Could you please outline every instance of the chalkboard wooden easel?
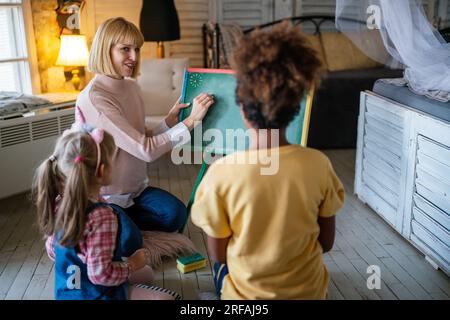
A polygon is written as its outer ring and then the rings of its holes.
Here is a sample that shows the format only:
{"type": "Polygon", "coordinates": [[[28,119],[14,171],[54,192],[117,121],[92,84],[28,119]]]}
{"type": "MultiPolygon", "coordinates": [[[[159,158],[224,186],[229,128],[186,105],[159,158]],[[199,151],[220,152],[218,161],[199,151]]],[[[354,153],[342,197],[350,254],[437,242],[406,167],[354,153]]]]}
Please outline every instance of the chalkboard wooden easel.
{"type": "MultiPolygon", "coordinates": [[[[195,97],[199,94],[203,92],[214,95],[214,103],[210,108],[202,123],[202,137],[204,132],[209,129],[216,129],[220,130],[225,138],[227,129],[246,129],[241,115],[239,107],[236,103],[235,98],[236,79],[232,70],[224,69],[209,69],[187,68],[185,72],[181,99],[181,103],[192,103],[195,97]]],[[[289,125],[286,131],[287,140],[293,144],[300,144],[306,147],[313,95],[313,90],[310,91],[301,102],[300,112],[289,125]]],[[[199,141],[192,137],[191,142],[192,151],[202,152],[206,150],[210,153],[226,155],[238,150],[240,148],[231,148],[223,141],[210,141],[201,139],[199,141]]],[[[191,207],[195,197],[196,190],[204,175],[209,166],[203,161],[200,171],[195,183],[188,205],[188,218],[189,216],[191,207]]],[[[188,117],[190,113],[192,105],[180,111],[180,122],[188,117]]],[[[247,142],[243,147],[245,150],[248,146],[247,142]]],[[[182,233],[184,225],[180,230],[182,233]]]]}

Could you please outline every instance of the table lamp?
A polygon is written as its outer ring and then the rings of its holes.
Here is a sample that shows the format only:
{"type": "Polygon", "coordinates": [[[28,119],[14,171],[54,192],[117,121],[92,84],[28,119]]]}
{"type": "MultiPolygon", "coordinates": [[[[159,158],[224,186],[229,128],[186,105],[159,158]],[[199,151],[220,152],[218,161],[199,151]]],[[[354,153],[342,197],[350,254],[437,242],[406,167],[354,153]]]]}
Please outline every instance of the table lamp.
{"type": "Polygon", "coordinates": [[[84,35],[61,35],[61,42],[59,54],[55,65],[61,66],[76,67],[72,69],[72,78],[71,80],[74,86],[74,87],[78,92],[80,84],[80,79],[78,76],[79,71],[77,67],[82,66],[86,66],[88,62],[89,55],[86,43],[86,39],[84,35]]]}
{"type": "Polygon", "coordinates": [[[178,15],[173,0],[143,0],[143,4],[140,15],[140,29],[144,37],[145,41],[157,41],[157,58],[164,58],[164,46],[163,41],[171,41],[180,39],[180,31],[178,15]]]}

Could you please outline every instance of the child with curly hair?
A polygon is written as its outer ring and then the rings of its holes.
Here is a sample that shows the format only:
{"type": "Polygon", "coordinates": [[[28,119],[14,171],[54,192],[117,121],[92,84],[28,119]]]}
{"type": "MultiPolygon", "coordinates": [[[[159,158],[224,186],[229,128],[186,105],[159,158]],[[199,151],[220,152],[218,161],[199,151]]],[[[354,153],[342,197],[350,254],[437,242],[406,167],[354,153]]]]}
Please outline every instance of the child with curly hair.
{"type": "Polygon", "coordinates": [[[146,285],[154,276],[152,269],[148,266],[149,258],[148,249],[143,248],[143,240],[139,229],[119,206],[109,205],[99,196],[100,188],[111,183],[112,161],[116,147],[112,136],[105,131],[93,128],[85,123],[81,111],[77,108],[77,117],[81,119],[62,135],[58,140],[52,155],[42,163],[37,170],[34,185],[37,209],[38,225],[46,238],[46,247],[48,255],[55,263],[55,299],[92,300],[141,299],[145,300],[158,299],[179,299],[179,295],[168,290],[146,285]]]}
{"type": "Polygon", "coordinates": [[[335,229],[335,214],[344,202],[344,190],[327,157],[319,151],[291,144],[286,139],[286,128],[299,111],[301,101],[307,91],[318,84],[321,73],[321,63],[300,30],[286,22],[268,31],[256,30],[243,38],[234,55],[233,68],[236,72],[237,81],[236,96],[245,124],[252,132],[250,150],[235,153],[218,160],[211,165],[198,188],[192,210],[192,221],[208,235],[208,250],[214,265],[214,276],[218,295],[223,299],[322,299],[326,297],[329,278],[322,256],[323,252],[329,251],[333,246],[335,229]],[[278,156],[279,170],[273,175],[261,175],[262,163],[238,163],[232,159],[249,159],[257,153],[265,151],[278,156]],[[272,137],[275,130],[279,135],[279,140],[272,137]]]}

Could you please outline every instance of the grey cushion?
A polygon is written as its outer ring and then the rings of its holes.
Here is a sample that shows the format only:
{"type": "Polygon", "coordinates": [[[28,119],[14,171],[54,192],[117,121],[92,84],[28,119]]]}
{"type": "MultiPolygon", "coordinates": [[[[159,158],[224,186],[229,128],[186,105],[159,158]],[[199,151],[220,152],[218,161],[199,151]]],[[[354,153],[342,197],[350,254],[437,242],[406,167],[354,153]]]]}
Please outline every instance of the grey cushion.
{"type": "Polygon", "coordinates": [[[372,91],[380,95],[388,98],[412,108],[433,116],[439,119],[442,119],[450,122],[450,102],[445,103],[435,100],[430,99],[424,96],[418,95],[412,92],[406,87],[402,87],[382,82],[379,80],[375,82],[375,83],[372,91]]]}

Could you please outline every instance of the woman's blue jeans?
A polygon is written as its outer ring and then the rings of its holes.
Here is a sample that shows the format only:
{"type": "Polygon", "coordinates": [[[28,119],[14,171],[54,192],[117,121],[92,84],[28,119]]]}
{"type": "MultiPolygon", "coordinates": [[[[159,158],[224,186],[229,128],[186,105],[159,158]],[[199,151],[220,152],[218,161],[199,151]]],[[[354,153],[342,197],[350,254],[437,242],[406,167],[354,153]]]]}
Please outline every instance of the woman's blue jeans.
{"type": "Polygon", "coordinates": [[[123,209],[141,230],[152,231],[160,231],[171,232],[179,230],[180,232],[185,225],[187,217],[187,209],[183,202],[165,190],[153,187],[147,187],[139,196],[133,199],[135,204],[128,208],[123,209]]]}

